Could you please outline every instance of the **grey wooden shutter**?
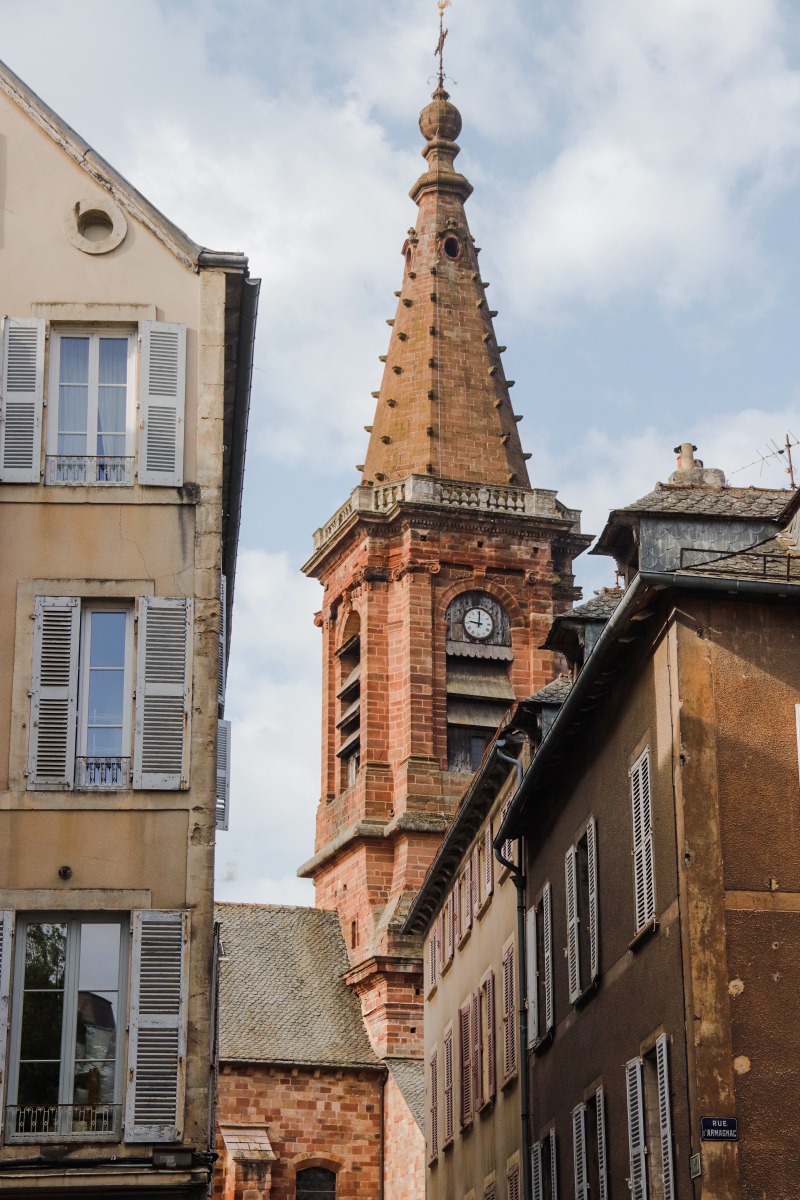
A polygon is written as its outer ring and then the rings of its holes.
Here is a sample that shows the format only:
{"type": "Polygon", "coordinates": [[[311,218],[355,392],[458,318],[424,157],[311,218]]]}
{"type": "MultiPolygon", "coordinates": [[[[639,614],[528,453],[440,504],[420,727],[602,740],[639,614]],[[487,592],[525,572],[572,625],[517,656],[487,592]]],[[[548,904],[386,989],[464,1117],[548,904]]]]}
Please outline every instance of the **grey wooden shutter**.
{"type": "Polygon", "coordinates": [[[485,981],[487,1017],[487,1043],[486,1047],[487,1059],[487,1076],[488,1100],[494,1100],[496,1093],[496,1022],[495,983],[494,972],[490,972],[485,981]]]}
{"type": "Polygon", "coordinates": [[[28,770],[28,787],[71,790],[74,781],[80,621],[80,599],[75,597],[37,597],[35,601],[35,618],[28,770]]]}
{"type": "Polygon", "coordinates": [[[9,1019],[9,1002],[11,979],[12,942],[14,915],[12,910],[0,910],[0,1138],[2,1135],[4,1110],[6,1101],[5,1092],[6,1079],[5,1074],[6,1053],[9,1019]]]}
{"type": "Polygon", "coordinates": [[[544,949],[544,991],[545,1009],[544,1018],[545,1026],[544,1033],[548,1032],[553,1028],[554,1020],[553,982],[552,915],[551,886],[548,881],[544,886],[542,896],[543,945],[544,949]]]}
{"type": "Polygon", "coordinates": [[[146,597],[139,600],[136,706],[133,787],[144,790],[175,790],[188,788],[191,703],[191,678],[193,605],[191,599],[146,597]]]}
{"type": "Polygon", "coordinates": [[[574,1002],[581,994],[580,977],[578,922],[579,918],[577,896],[576,850],[573,845],[567,852],[565,859],[565,887],[567,930],[567,949],[569,996],[570,1003],[574,1002]]]}
{"type": "Polygon", "coordinates": [[[4,320],[1,385],[2,389],[0,468],[0,483],[36,483],[40,482],[42,415],[44,379],[45,321],[40,318],[20,318],[8,317],[4,320]]]}
{"type": "Polygon", "coordinates": [[[186,1060],[186,1034],[189,940],[188,913],[143,910],[132,913],[132,973],[129,1024],[128,1083],[126,1099],[125,1138],[126,1142],[172,1142],[180,1140],[182,1134],[186,1060]]]}
{"type": "Polygon", "coordinates": [[[534,905],[528,909],[526,916],[526,949],[528,1018],[527,1043],[529,1047],[533,1046],[538,1039],[539,1020],[538,1007],[538,974],[537,951],[537,909],[534,905]]]}
{"type": "Polygon", "coordinates": [[[626,1080],[630,1169],[629,1184],[632,1200],[647,1200],[648,1196],[645,1159],[646,1149],[642,1099],[642,1060],[636,1057],[626,1064],[626,1080]]]}
{"type": "Polygon", "coordinates": [[[141,324],[140,417],[138,480],[140,484],[160,486],[181,486],[183,482],[184,425],[186,370],[186,326],[179,324],[146,321],[141,324]]]}
{"type": "Polygon", "coordinates": [[[633,862],[635,909],[635,929],[637,933],[655,917],[655,898],[649,765],[649,749],[646,749],[631,769],[631,790],[633,841],[633,862]]]}
{"type": "Polygon", "coordinates": [[[436,1157],[439,1151],[438,1132],[438,1056],[436,1050],[431,1054],[430,1065],[430,1158],[436,1157]]]}
{"type": "Polygon", "coordinates": [[[476,1113],[482,1106],[484,1102],[483,1087],[483,1042],[481,1034],[481,999],[479,990],[475,990],[472,995],[472,1029],[473,1109],[476,1113]]]}
{"type": "Polygon", "coordinates": [[[551,1192],[553,1200],[557,1200],[558,1194],[557,1143],[556,1128],[551,1128],[549,1132],[549,1149],[551,1181],[551,1192]]]}
{"type": "Polygon", "coordinates": [[[674,1200],[674,1177],[669,1080],[667,1036],[662,1033],[656,1043],[657,1087],[658,1093],[661,1160],[664,1200],[674,1200]]]}
{"type": "Polygon", "coordinates": [[[221,606],[219,644],[218,683],[218,703],[221,713],[224,713],[226,685],[227,657],[227,588],[226,577],[223,573],[220,578],[220,602],[221,606]]]}
{"type": "Polygon", "coordinates": [[[598,1177],[599,1183],[599,1200],[608,1200],[607,1143],[606,1139],[604,1087],[600,1086],[596,1091],[595,1096],[597,1143],[598,1177]]]}
{"type": "Polygon", "coordinates": [[[471,1045],[471,1007],[469,1003],[459,1010],[459,1022],[460,1108],[460,1122],[462,1126],[469,1124],[472,1119],[472,1068],[471,1045]]]}
{"type": "Polygon", "coordinates": [[[221,831],[227,831],[229,826],[231,750],[231,721],[217,720],[216,774],[216,830],[221,831]]]}
{"type": "Polygon", "coordinates": [[[531,1168],[532,1200],[545,1200],[544,1194],[542,1142],[533,1143],[531,1150],[531,1168]]]}
{"type": "Polygon", "coordinates": [[[492,894],[494,881],[494,866],[493,868],[494,857],[492,833],[492,822],[489,820],[484,832],[484,848],[485,894],[487,898],[492,894]]]}
{"type": "Polygon", "coordinates": [[[584,1104],[579,1104],[572,1113],[573,1149],[575,1200],[588,1200],[588,1186],[585,1135],[585,1116],[586,1108],[584,1104]]]}
{"type": "Polygon", "coordinates": [[[596,821],[591,816],[587,828],[588,912],[590,954],[590,977],[592,981],[598,977],[599,971],[598,879],[597,856],[597,844],[596,821]]]}

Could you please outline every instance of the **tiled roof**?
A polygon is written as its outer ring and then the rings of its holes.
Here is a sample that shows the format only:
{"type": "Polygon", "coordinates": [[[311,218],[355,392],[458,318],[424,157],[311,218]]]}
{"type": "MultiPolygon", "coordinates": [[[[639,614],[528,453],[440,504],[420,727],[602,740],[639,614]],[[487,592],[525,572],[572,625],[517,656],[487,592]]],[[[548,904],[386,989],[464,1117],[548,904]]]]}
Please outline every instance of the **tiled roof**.
{"type": "Polygon", "coordinates": [[[385,1062],[403,1095],[410,1110],[420,1129],[424,1129],[426,1103],[425,1080],[425,1067],[423,1059],[416,1059],[387,1058],[385,1062]]]}
{"type": "Polygon", "coordinates": [[[220,1056],[223,1061],[269,1062],[343,1066],[378,1065],[378,1060],[369,1043],[357,998],[341,979],[349,964],[337,914],[311,908],[246,904],[220,904],[215,907],[225,954],[220,964],[220,1056]]]}
{"type": "Polygon", "coordinates": [[[562,704],[571,690],[572,684],[572,677],[567,674],[562,674],[528,698],[530,702],[545,704],[562,704]]]}
{"type": "Polygon", "coordinates": [[[556,616],[553,623],[562,621],[583,620],[608,620],[611,616],[619,603],[624,593],[622,588],[605,588],[589,600],[576,606],[569,610],[556,616]]]}
{"type": "Polygon", "coordinates": [[[635,502],[622,508],[618,513],[668,513],[726,517],[778,519],[792,497],[792,493],[784,489],[713,487],[678,485],[658,483],[654,491],[635,502]]]}

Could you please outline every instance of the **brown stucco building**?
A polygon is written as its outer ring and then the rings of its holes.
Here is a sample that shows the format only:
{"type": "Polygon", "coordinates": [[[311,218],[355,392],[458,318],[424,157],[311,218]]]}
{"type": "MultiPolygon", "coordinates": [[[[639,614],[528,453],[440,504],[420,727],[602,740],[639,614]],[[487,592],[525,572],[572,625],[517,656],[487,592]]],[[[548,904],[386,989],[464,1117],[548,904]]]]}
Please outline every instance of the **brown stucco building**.
{"type": "MultiPolygon", "coordinates": [[[[800,976],[797,717],[800,682],[796,627],[800,588],[796,502],[790,493],[728,488],[687,459],[668,485],[611,518],[599,546],[613,548],[630,581],[549,725],[497,837],[523,838],[527,912],[531,1197],[565,1194],[669,1199],[791,1197],[797,1194],[792,1102],[800,1081],[800,1057],[793,1048],[793,999],[800,976]]],[[[563,619],[556,623],[547,643],[573,659],[585,650],[563,619]]]]}
{"type": "Polygon", "coordinates": [[[0,63],[0,126],[4,148],[3,203],[0,219],[1,370],[0,483],[0,1108],[0,1195],[205,1196],[212,1143],[210,1024],[214,1001],[213,871],[215,828],[226,825],[229,725],[223,720],[227,620],[232,605],[258,283],[250,279],[245,256],[204,250],[164,217],[13,74],[0,63]]]}

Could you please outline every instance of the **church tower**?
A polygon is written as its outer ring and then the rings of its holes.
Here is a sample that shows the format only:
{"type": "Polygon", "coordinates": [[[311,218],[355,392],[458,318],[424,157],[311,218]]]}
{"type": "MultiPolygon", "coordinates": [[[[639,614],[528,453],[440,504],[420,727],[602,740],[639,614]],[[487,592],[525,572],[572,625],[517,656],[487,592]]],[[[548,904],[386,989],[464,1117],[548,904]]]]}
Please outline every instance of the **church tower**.
{"type": "Polygon", "coordinates": [[[576,600],[572,560],[592,540],[580,533],[580,513],[564,506],[553,491],[531,488],[507,378],[479,265],[479,250],[470,234],[463,206],[473,188],[454,166],[462,119],[441,84],[419,118],[427,167],[410,192],[420,211],[403,245],[403,278],[391,330],[361,482],[344,504],[314,536],[314,551],[304,570],[325,587],[318,623],[323,635],[322,778],[314,855],[299,871],[315,882],[317,907],[338,911],[350,957],[348,981],[358,993],[370,1038],[380,1056],[413,1058],[422,1056],[421,947],[399,933],[411,899],[422,880],[475,768],[509,704],[543,687],[558,671],[551,653],[541,648],[553,618],[576,600]]]}

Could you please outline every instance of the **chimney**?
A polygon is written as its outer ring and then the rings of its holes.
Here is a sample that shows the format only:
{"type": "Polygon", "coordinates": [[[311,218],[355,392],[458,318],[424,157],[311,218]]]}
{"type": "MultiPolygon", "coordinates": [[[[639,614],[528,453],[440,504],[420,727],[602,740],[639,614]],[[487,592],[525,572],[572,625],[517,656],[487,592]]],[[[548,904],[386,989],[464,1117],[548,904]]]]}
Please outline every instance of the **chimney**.
{"type": "Polygon", "coordinates": [[[668,484],[681,486],[726,487],[727,483],[723,471],[715,468],[704,468],[703,461],[694,457],[697,446],[689,442],[685,442],[674,448],[674,452],[678,455],[677,468],[669,477],[668,484]]]}

